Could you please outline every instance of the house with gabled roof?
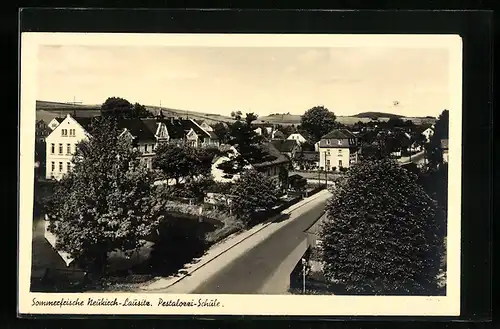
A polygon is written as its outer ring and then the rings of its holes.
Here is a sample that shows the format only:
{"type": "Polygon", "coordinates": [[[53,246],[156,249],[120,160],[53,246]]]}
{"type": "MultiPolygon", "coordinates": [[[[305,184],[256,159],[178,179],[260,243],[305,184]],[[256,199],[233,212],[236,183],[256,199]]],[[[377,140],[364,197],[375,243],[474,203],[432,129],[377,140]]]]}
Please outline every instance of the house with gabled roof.
{"type": "Polygon", "coordinates": [[[301,148],[300,144],[297,140],[293,139],[282,140],[280,139],[276,139],[271,141],[271,144],[281,153],[288,156],[290,159],[294,158],[295,154],[299,152],[300,152],[301,148]]]}
{"type": "Polygon", "coordinates": [[[322,167],[326,170],[334,170],[342,168],[349,168],[350,166],[358,161],[360,149],[356,135],[346,129],[335,129],[321,138],[319,142],[320,164],[320,168],[322,167]]]}
{"type": "MultiPolygon", "coordinates": [[[[194,147],[217,147],[219,143],[217,138],[213,132],[207,132],[192,120],[184,119],[157,117],[159,118],[133,119],[121,119],[116,122],[121,132],[121,136],[129,139],[141,154],[141,161],[147,168],[151,169],[156,147],[160,142],[175,143],[187,143],[194,147]]],[[[76,150],[77,144],[83,140],[87,140],[91,135],[91,125],[95,117],[72,117],[69,113],[46,138],[46,170],[45,175],[47,179],[59,179],[71,170],[71,161],[76,150]]]]}

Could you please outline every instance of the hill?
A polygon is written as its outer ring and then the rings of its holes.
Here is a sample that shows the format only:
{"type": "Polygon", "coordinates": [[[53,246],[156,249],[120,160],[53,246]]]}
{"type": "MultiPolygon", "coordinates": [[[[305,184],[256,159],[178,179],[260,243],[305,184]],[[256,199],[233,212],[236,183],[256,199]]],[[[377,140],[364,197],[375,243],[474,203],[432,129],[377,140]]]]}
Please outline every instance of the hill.
{"type": "MultiPolygon", "coordinates": [[[[36,101],[36,116],[38,120],[43,120],[47,123],[54,118],[64,116],[68,114],[86,117],[92,116],[96,116],[100,114],[100,105],[69,104],[65,103],[45,101],[36,101]]],[[[397,117],[406,120],[411,120],[416,124],[431,123],[435,123],[435,118],[427,118],[405,117],[393,114],[378,112],[365,112],[352,116],[337,116],[337,121],[345,125],[352,125],[359,121],[364,122],[370,122],[374,116],[378,116],[378,121],[386,121],[391,117],[397,117]]],[[[235,121],[229,116],[186,110],[163,107],[161,107],[164,114],[178,117],[191,118],[196,120],[205,121],[210,124],[214,124],[218,122],[224,122],[231,123],[235,121]]],[[[263,116],[259,117],[255,123],[264,124],[295,125],[299,125],[301,120],[301,115],[287,114],[289,115],[279,115],[263,116]]],[[[148,110],[153,113],[158,113],[160,106],[155,106],[145,105],[148,110]]]]}
{"type": "Polygon", "coordinates": [[[389,118],[404,118],[404,116],[399,115],[390,113],[378,112],[364,112],[353,115],[353,117],[362,118],[389,118]]]}

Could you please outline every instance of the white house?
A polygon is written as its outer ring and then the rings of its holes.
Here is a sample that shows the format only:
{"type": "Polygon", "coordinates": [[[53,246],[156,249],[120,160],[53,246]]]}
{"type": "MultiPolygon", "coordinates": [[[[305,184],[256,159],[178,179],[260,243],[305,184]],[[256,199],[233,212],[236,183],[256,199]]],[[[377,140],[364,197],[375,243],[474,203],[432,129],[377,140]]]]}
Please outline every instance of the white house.
{"type": "Polygon", "coordinates": [[[254,132],[259,135],[262,135],[262,128],[258,127],[259,128],[254,129],[254,132]]]}
{"type": "Polygon", "coordinates": [[[433,136],[434,132],[434,131],[431,127],[426,129],[421,133],[421,134],[425,136],[427,144],[429,141],[430,143],[430,138],[433,136]]]}
{"type": "Polygon", "coordinates": [[[359,160],[359,147],[357,141],[356,135],[355,135],[346,129],[336,129],[322,137],[319,143],[319,149],[320,161],[319,165],[327,170],[330,170],[344,168],[348,168],[359,160]]]}
{"type": "Polygon", "coordinates": [[[287,137],[288,140],[294,140],[301,144],[305,143],[307,141],[305,137],[304,137],[299,133],[294,133],[287,137]]]}
{"type": "MultiPolygon", "coordinates": [[[[86,124],[90,122],[89,118],[81,118],[80,122],[68,114],[65,119],[60,122],[46,138],[46,171],[45,175],[47,179],[60,179],[63,175],[71,170],[71,161],[76,150],[76,146],[80,141],[88,139],[90,135],[88,134],[86,124]]],[[[50,122],[54,123],[55,119],[50,122]]]]}

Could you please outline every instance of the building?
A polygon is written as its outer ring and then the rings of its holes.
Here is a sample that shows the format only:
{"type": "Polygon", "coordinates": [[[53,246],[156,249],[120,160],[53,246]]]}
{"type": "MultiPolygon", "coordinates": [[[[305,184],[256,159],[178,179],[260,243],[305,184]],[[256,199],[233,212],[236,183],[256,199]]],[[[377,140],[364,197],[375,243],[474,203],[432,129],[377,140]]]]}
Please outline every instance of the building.
{"type": "Polygon", "coordinates": [[[306,151],[302,150],[301,152],[296,153],[294,157],[292,159],[294,169],[299,170],[316,170],[319,168],[320,158],[319,152],[313,151],[306,151]]]}
{"type": "Polygon", "coordinates": [[[52,130],[54,130],[63,120],[64,122],[65,117],[57,117],[53,119],[48,123],[48,127],[52,130]]]}
{"type": "Polygon", "coordinates": [[[288,140],[294,140],[298,142],[300,144],[305,143],[307,140],[302,134],[298,133],[294,133],[290,135],[289,135],[287,139],[288,140]]]}
{"type": "MultiPolygon", "coordinates": [[[[120,136],[128,138],[142,155],[141,160],[146,167],[151,169],[156,147],[160,142],[177,143],[187,143],[194,147],[217,147],[220,143],[213,132],[208,132],[202,129],[194,120],[157,117],[159,118],[135,119],[122,119],[117,122],[118,128],[122,131],[120,136]]],[[[45,178],[50,179],[58,179],[71,170],[71,162],[78,143],[89,138],[91,134],[90,127],[94,118],[86,117],[72,117],[69,113],[46,138],[46,167],[45,178]]]]}
{"type": "Polygon", "coordinates": [[[283,154],[271,143],[263,143],[262,147],[264,151],[275,159],[259,163],[251,164],[254,169],[264,174],[269,177],[276,179],[277,184],[281,187],[286,185],[286,181],[288,177],[288,173],[291,166],[291,159],[287,156],[283,154]]]}
{"type": "Polygon", "coordinates": [[[282,139],[271,140],[272,145],[279,151],[283,154],[288,156],[291,159],[295,157],[295,154],[300,152],[301,148],[300,144],[297,140],[293,139],[281,140],[282,139]]]}
{"type": "MultiPolygon", "coordinates": [[[[290,159],[278,150],[270,143],[263,143],[261,146],[264,152],[268,153],[273,159],[271,160],[259,163],[249,163],[243,168],[246,170],[254,169],[262,173],[268,177],[276,178],[277,183],[281,186],[285,183],[284,179],[288,178],[288,173],[290,166],[290,159]]],[[[219,148],[224,154],[213,159],[211,172],[214,181],[226,183],[229,182],[233,182],[239,178],[240,174],[235,174],[228,177],[218,166],[223,163],[231,160],[240,155],[234,146],[223,145],[219,148]]]]}
{"type": "Polygon", "coordinates": [[[347,129],[336,129],[322,137],[319,143],[320,163],[320,168],[322,167],[326,170],[331,170],[343,168],[349,168],[350,166],[358,161],[359,153],[360,148],[359,148],[356,136],[347,129]]]}
{"type": "Polygon", "coordinates": [[[430,128],[427,128],[423,131],[420,133],[426,138],[426,142],[428,143],[430,142],[430,138],[433,136],[434,132],[433,128],[432,127],[428,127],[430,128]]]}
{"type": "Polygon", "coordinates": [[[448,162],[448,139],[441,139],[441,145],[443,158],[443,162],[446,163],[448,162]]]}

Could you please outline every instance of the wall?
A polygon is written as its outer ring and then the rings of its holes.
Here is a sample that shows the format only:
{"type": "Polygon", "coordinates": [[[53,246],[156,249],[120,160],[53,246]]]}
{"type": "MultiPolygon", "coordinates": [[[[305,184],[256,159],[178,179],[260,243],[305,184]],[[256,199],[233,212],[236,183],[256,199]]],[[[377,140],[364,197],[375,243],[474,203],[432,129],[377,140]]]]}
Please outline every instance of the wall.
{"type": "Polygon", "coordinates": [[[325,168],[325,163],[328,164],[328,159],[330,162],[330,166],[326,165],[329,171],[332,167],[336,167],[336,170],[339,170],[339,160],[343,161],[342,162],[342,167],[348,168],[350,165],[350,148],[325,148],[321,147],[320,150],[320,161],[319,166],[325,168]]]}
{"type": "Polygon", "coordinates": [[[46,139],[46,171],[45,175],[47,179],[51,179],[53,174],[55,179],[59,179],[68,172],[68,162],[70,162],[76,149],[76,144],[83,140],[87,139],[85,131],[75,120],[68,116],[46,139]],[[62,144],[62,153],[59,152],[59,144],[62,144]],[[73,128],[75,132],[74,136],[70,133],[73,128]],[[63,137],[63,129],[68,132],[63,137]],[[71,146],[68,154],[68,143],[71,146]],[[52,144],[54,144],[54,152],[52,152],[52,144]],[[54,169],[52,172],[52,161],[54,164],[54,169]],[[60,171],[59,164],[62,163],[62,167],[60,171]]]}

